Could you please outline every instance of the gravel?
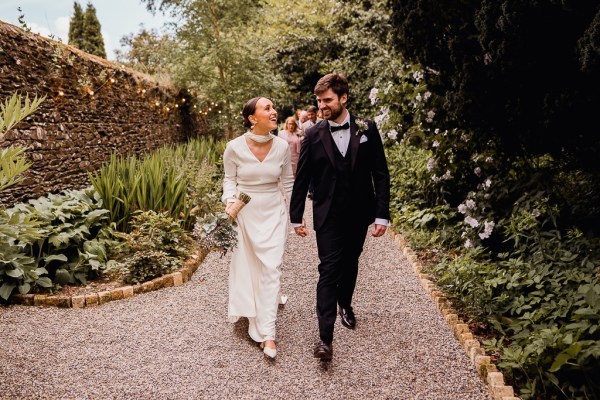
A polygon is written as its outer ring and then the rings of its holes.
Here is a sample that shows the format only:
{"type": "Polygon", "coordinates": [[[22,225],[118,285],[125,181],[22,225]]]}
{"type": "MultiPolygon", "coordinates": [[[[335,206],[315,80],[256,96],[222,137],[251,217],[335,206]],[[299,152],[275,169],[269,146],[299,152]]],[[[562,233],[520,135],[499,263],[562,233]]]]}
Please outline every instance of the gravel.
{"type": "Polygon", "coordinates": [[[68,309],[13,306],[0,308],[0,399],[374,399],[421,400],[490,399],[489,391],[414,274],[390,235],[375,239],[369,236],[360,262],[360,271],[354,299],[354,308],[358,320],[356,330],[350,331],[336,321],[333,362],[321,365],[312,355],[312,349],[318,339],[315,300],[318,262],[314,232],[309,237],[303,239],[290,234],[282,278],[283,293],[289,296],[288,304],[280,307],[278,318],[278,352],[276,360],[267,359],[247,334],[247,320],[242,319],[235,324],[227,323],[227,279],[229,258],[210,253],[189,282],[179,287],[167,288],[92,308],[68,309]]]}

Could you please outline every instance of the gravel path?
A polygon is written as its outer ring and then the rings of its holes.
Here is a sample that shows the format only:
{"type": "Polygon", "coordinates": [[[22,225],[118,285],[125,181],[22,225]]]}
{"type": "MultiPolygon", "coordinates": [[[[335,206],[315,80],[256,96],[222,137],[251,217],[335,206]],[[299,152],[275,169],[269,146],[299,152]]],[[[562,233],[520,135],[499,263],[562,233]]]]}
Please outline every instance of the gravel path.
{"type": "Polygon", "coordinates": [[[189,283],[86,309],[68,309],[13,306],[0,308],[0,399],[352,399],[443,400],[490,399],[489,393],[443,319],[409,268],[406,260],[389,235],[378,239],[368,238],[361,261],[354,307],[358,321],[356,331],[350,331],[337,322],[334,343],[334,361],[323,366],[312,357],[312,349],[318,338],[315,310],[315,288],[318,275],[315,239],[313,231],[305,240],[290,234],[283,273],[283,292],[289,296],[288,304],[280,308],[277,325],[279,342],[276,362],[266,359],[246,333],[247,321],[243,319],[234,325],[226,322],[228,258],[209,254],[189,283]]]}

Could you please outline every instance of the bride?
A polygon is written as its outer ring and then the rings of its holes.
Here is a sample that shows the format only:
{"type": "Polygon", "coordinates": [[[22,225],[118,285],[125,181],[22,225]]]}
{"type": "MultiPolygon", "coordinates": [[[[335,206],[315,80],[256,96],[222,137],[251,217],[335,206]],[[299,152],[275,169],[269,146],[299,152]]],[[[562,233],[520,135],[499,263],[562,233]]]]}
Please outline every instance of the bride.
{"type": "Polygon", "coordinates": [[[224,174],[222,200],[227,203],[226,212],[232,216],[232,206],[238,194],[244,192],[252,198],[245,207],[240,210],[236,217],[238,236],[238,245],[233,251],[230,265],[228,315],[230,322],[235,322],[241,317],[247,317],[249,321],[248,333],[253,340],[259,343],[265,355],[271,358],[276,357],[276,320],[278,304],[286,301],[280,294],[281,268],[287,234],[287,205],[279,186],[280,182],[288,204],[293,184],[293,176],[290,151],[287,141],[269,133],[277,127],[277,113],[271,101],[264,97],[255,97],[245,103],[243,110],[244,124],[250,131],[228,142],[223,156],[224,174]]]}

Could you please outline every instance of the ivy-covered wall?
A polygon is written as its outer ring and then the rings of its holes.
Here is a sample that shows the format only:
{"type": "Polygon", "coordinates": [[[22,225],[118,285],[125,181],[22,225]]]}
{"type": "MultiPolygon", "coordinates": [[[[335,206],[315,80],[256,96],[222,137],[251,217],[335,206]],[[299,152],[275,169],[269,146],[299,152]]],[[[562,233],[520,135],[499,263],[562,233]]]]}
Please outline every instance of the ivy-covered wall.
{"type": "Polygon", "coordinates": [[[37,112],[19,124],[0,141],[0,148],[15,144],[28,146],[27,154],[32,164],[23,183],[3,192],[0,201],[6,205],[69,188],[80,188],[89,184],[87,173],[96,169],[115,152],[121,155],[141,154],[169,143],[181,142],[192,136],[203,134],[205,130],[203,120],[187,106],[189,102],[185,94],[167,83],[158,82],[151,77],[68,46],[37,35],[0,21],[0,100],[4,100],[17,91],[24,95],[46,97],[37,112]]]}

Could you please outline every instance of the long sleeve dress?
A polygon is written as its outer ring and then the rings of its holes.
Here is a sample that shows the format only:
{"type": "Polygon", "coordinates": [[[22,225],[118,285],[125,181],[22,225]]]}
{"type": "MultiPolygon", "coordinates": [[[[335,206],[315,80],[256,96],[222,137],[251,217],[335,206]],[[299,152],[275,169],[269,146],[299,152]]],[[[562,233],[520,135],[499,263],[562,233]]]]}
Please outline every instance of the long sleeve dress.
{"type": "Polygon", "coordinates": [[[291,154],[291,161],[294,175],[296,172],[299,154],[300,153],[301,145],[302,138],[295,133],[291,133],[284,129],[279,132],[278,135],[280,138],[285,139],[288,143],[291,154]]]}
{"type": "Polygon", "coordinates": [[[274,136],[271,149],[261,163],[250,149],[243,135],[227,143],[223,158],[224,167],[223,194],[223,201],[242,192],[252,197],[248,204],[238,213],[237,220],[238,243],[232,252],[229,275],[228,320],[235,323],[240,317],[247,317],[249,321],[249,335],[256,343],[275,339],[275,324],[279,300],[281,269],[288,230],[288,206],[293,184],[293,177],[290,151],[287,141],[274,136]]]}

